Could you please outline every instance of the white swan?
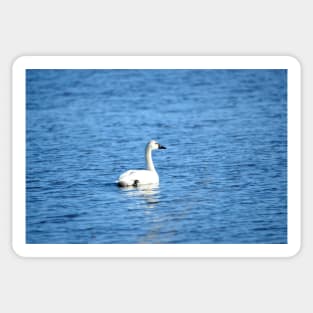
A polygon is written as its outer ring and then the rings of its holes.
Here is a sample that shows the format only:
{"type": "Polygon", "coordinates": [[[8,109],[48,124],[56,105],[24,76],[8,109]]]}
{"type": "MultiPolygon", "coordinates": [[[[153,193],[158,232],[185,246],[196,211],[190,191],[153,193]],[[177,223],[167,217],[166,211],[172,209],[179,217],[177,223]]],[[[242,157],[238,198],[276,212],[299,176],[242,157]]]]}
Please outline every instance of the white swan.
{"type": "Polygon", "coordinates": [[[161,149],[167,149],[158,143],[154,140],[152,140],[146,145],[145,154],[147,169],[145,170],[129,170],[122,174],[119,178],[117,182],[120,187],[135,186],[149,184],[158,184],[159,180],[159,177],[155,169],[152,159],[152,150],[161,149]]]}

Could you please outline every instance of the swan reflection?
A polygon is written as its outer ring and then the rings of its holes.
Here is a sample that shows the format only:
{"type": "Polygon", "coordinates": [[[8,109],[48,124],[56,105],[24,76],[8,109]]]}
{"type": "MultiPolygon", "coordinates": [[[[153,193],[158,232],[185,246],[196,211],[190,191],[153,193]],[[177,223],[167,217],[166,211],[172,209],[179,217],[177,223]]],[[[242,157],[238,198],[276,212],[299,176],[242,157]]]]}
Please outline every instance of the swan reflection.
{"type": "Polygon", "coordinates": [[[157,184],[148,184],[150,185],[145,185],[134,187],[135,186],[124,187],[123,190],[124,194],[128,197],[135,198],[142,200],[141,199],[145,200],[148,209],[154,208],[159,202],[159,192],[160,194],[159,185],[157,184]]]}

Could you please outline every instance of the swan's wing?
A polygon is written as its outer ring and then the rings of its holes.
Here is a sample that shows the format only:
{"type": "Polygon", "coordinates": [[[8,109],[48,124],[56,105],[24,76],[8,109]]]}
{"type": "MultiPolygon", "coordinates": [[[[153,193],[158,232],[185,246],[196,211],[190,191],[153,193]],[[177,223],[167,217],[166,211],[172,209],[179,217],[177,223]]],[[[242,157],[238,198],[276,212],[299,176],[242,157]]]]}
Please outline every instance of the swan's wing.
{"type": "Polygon", "coordinates": [[[118,180],[121,181],[132,179],[137,176],[136,175],[136,173],[139,171],[133,170],[129,170],[125,172],[126,173],[121,174],[118,180]]]}
{"type": "Polygon", "coordinates": [[[119,181],[123,181],[128,183],[133,184],[135,180],[137,180],[141,181],[141,180],[145,179],[146,176],[149,175],[149,171],[143,170],[130,170],[124,173],[119,177],[119,181]]]}
{"type": "Polygon", "coordinates": [[[124,173],[120,176],[118,181],[121,182],[122,182],[128,185],[132,185],[137,181],[141,184],[153,183],[157,182],[158,178],[159,177],[154,175],[156,174],[152,172],[147,170],[130,170],[124,173]]]}

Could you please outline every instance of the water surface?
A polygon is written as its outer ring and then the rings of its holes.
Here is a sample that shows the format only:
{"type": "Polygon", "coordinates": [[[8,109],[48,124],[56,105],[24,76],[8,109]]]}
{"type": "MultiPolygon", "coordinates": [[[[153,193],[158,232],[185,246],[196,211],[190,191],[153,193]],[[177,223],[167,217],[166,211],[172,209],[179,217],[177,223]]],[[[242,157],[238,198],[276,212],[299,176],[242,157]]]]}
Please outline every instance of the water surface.
{"type": "Polygon", "coordinates": [[[26,227],[28,243],[287,243],[287,71],[283,70],[27,70],[27,214],[26,227]],[[120,174],[129,169],[145,168],[144,149],[147,142],[153,138],[166,146],[168,150],[153,151],[153,159],[160,178],[160,186],[151,188],[118,188],[115,183],[120,174]]]}

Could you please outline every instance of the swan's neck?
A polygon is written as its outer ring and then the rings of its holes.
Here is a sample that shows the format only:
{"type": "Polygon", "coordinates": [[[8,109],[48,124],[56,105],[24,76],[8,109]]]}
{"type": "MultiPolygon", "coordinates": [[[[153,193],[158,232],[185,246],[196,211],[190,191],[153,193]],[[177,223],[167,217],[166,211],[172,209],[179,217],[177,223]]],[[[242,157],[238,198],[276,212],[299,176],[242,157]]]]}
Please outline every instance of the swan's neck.
{"type": "Polygon", "coordinates": [[[145,154],[147,169],[151,171],[156,171],[152,160],[152,150],[148,145],[146,148],[145,154]]]}

